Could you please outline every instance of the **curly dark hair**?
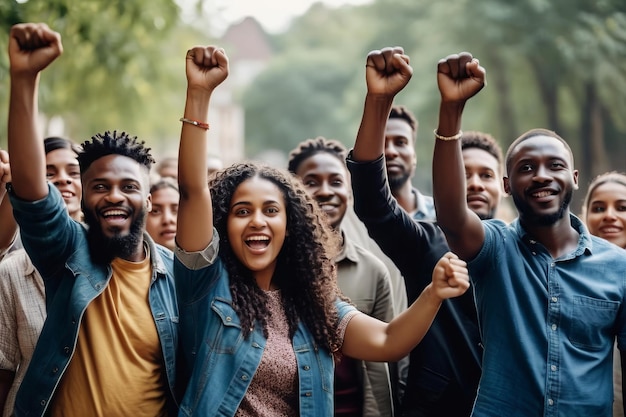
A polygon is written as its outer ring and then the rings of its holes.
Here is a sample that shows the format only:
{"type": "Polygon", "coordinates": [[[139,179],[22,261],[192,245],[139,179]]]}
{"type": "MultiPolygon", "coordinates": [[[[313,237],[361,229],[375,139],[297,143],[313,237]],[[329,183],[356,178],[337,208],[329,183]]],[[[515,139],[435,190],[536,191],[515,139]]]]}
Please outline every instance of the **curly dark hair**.
{"type": "Polygon", "coordinates": [[[490,134],[478,131],[463,131],[461,138],[461,144],[462,150],[470,148],[477,148],[485,151],[492,155],[497,161],[499,166],[502,166],[503,156],[502,149],[494,137],[490,134]]]}
{"type": "Polygon", "coordinates": [[[288,162],[288,169],[290,172],[295,174],[302,162],[316,154],[324,152],[334,156],[340,160],[343,165],[345,161],[347,150],[343,144],[336,140],[319,136],[313,139],[307,139],[299,144],[299,146],[290,152],[288,162]]]}
{"type": "Polygon", "coordinates": [[[413,140],[415,140],[417,136],[418,124],[417,118],[415,116],[406,106],[402,105],[393,105],[391,109],[389,114],[388,119],[396,118],[404,120],[408,123],[411,128],[413,132],[413,140]]]}
{"type": "Polygon", "coordinates": [[[151,148],[145,147],[145,141],[138,141],[136,136],[132,137],[125,132],[118,133],[117,131],[107,131],[102,134],[99,133],[93,136],[90,141],[85,141],[82,145],[82,152],[78,157],[81,173],[82,175],[86,171],[95,160],[108,155],[119,155],[129,157],[145,167],[149,170],[155,161],[150,152],[151,148]]]}
{"type": "Polygon", "coordinates": [[[227,222],[232,197],[237,187],[243,182],[254,177],[265,179],[276,185],[283,193],[287,212],[286,237],[277,259],[277,266],[272,280],[281,290],[282,299],[288,321],[290,336],[294,336],[299,320],[308,328],[317,344],[334,353],[341,346],[335,330],[339,321],[335,303],[338,297],[342,297],[337,285],[334,257],[338,252],[339,244],[336,236],[327,225],[319,208],[306,192],[300,181],[286,171],[255,162],[241,162],[218,172],[209,182],[213,204],[214,225],[220,237],[220,256],[223,260],[229,275],[234,308],[241,320],[244,337],[248,336],[256,322],[262,326],[267,337],[267,317],[270,313],[266,305],[267,296],[256,283],[251,272],[236,257],[228,241],[227,222]]]}

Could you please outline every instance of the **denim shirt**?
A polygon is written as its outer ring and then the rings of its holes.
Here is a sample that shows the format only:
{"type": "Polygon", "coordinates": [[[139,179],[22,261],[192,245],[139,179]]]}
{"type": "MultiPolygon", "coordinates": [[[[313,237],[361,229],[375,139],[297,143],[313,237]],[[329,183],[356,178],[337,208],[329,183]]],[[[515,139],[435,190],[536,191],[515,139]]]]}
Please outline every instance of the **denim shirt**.
{"type": "MultiPolygon", "coordinates": [[[[214,230],[213,241],[203,252],[186,253],[177,247],[174,267],[181,318],[181,339],[185,370],[190,379],[182,401],[179,416],[234,416],[261,361],[266,342],[262,329],[257,326],[247,338],[243,338],[239,319],[232,305],[228,274],[221,259],[217,255],[219,244],[218,232],[214,230]]],[[[327,417],[333,415],[333,399],[334,363],[331,354],[325,349],[318,347],[312,336],[304,325],[300,324],[292,340],[298,368],[299,390],[299,415],[303,417],[327,417]]],[[[340,319],[355,308],[347,302],[337,302],[340,319]]]]}
{"type": "MultiPolygon", "coordinates": [[[[103,291],[112,275],[111,267],[93,263],[90,256],[86,228],[69,217],[61,196],[56,187],[49,185],[49,193],[46,198],[33,202],[26,202],[10,194],[15,217],[19,225],[23,244],[34,264],[44,279],[46,291],[47,317],[27,372],[18,392],[15,405],[15,416],[43,416],[46,412],[50,401],[74,353],[82,317],[88,305],[103,291]]],[[[173,256],[171,251],[155,244],[145,233],[143,239],[149,245],[153,274],[149,292],[149,302],[160,341],[171,399],[174,397],[176,347],[178,342],[178,314],[173,277],[173,256]]]]}
{"type": "Polygon", "coordinates": [[[517,219],[509,226],[498,220],[485,221],[485,241],[477,257],[468,264],[475,294],[484,346],[483,371],[473,416],[561,416],[574,417],[611,416],[613,395],[612,362],[614,341],[616,336],[620,350],[626,348],[626,311],[624,307],[626,272],[626,257],[622,249],[602,239],[590,235],[580,220],[570,214],[571,224],[580,234],[578,248],[554,260],[545,247],[527,235],[517,219]]]}

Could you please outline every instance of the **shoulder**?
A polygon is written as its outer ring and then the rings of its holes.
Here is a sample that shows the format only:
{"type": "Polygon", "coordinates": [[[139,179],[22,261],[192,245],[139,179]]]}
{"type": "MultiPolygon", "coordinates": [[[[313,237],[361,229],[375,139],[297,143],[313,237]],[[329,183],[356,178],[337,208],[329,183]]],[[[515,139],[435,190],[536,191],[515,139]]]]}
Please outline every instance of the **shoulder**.
{"type": "Polygon", "coordinates": [[[35,269],[30,258],[24,249],[18,249],[7,254],[0,263],[0,278],[3,278],[17,274],[21,276],[29,275],[33,273],[35,269]]]}

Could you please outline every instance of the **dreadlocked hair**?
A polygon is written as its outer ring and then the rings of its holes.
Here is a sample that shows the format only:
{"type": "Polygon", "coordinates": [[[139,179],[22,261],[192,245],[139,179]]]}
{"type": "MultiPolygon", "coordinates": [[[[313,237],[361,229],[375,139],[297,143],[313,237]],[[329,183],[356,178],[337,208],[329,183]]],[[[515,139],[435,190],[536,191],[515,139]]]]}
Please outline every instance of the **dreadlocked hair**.
{"type": "Polygon", "coordinates": [[[297,171],[302,162],[319,153],[327,153],[334,156],[339,159],[342,164],[345,164],[345,160],[347,151],[345,146],[337,140],[332,139],[328,139],[319,135],[318,137],[301,142],[299,146],[290,152],[288,160],[288,170],[293,173],[297,171]]]}
{"type": "Polygon", "coordinates": [[[145,147],[145,141],[138,141],[136,136],[132,137],[125,132],[118,133],[117,131],[107,131],[102,134],[99,133],[93,136],[90,141],[85,141],[82,145],[83,152],[79,154],[78,158],[81,174],[85,172],[95,160],[108,155],[119,155],[128,157],[132,159],[149,170],[155,161],[150,153],[151,148],[145,147]]]}
{"type": "Polygon", "coordinates": [[[317,344],[331,352],[337,351],[340,344],[335,330],[338,324],[338,314],[335,303],[341,295],[337,284],[334,257],[338,252],[339,244],[336,236],[325,222],[317,205],[307,194],[300,181],[286,171],[255,162],[242,162],[231,166],[217,173],[209,182],[213,205],[214,225],[220,237],[220,255],[229,274],[233,306],[241,322],[244,337],[248,336],[256,324],[262,326],[265,337],[268,337],[266,317],[270,314],[266,304],[267,296],[257,284],[252,274],[235,255],[228,240],[227,221],[232,197],[237,187],[246,180],[256,177],[270,181],[282,191],[286,208],[286,238],[277,259],[277,265],[272,280],[281,290],[281,295],[288,322],[290,338],[294,335],[300,321],[308,328],[317,344]]]}

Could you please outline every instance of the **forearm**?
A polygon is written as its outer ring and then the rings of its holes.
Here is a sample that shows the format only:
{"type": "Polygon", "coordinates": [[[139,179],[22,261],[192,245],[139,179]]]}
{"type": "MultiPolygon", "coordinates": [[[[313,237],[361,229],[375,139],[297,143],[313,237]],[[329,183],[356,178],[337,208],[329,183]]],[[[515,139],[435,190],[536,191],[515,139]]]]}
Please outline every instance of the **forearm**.
{"type": "Polygon", "coordinates": [[[9,105],[8,130],[8,148],[11,160],[11,172],[13,189],[17,196],[28,201],[40,200],[47,195],[48,191],[45,179],[46,171],[45,155],[41,137],[38,131],[37,117],[38,113],[37,96],[39,75],[21,75],[11,77],[11,87],[9,105]]]}
{"type": "MultiPolygon", "coordinates": [[[[438,223],[446,232],[458,230],[465,220],[467,210],[466,195],[466,180],[460,140],[447,140],[435,139],[435,143],[432,166],[433,172],[433,193],[438,223]]],[[[440,108],[437,132],[440,136],[451,137],[459,133],[461,129],[461,118],[464,105],[455,103],[441,103],[440,108]]]]}
{"type": "Polygon", "coordinates": [[[354,358],[369,361],[379,361],[383,362],[396,361],[406,356],[422,339],[428,330],[441,304],[441,299],[434,294],[431,286],[428,286],[413,304],[389,323],[385,323],[362,313],[352,318],[347,327],[342,348],[342,353],[354,358]]]}
{"type": "Polygon", "coordinates": [[[416,300],[403,312],[391,321],[387,329],[387,336],[390,346],[390,350],[394,356],[393,360],[398,360],[409,354],[412,349],[421,341],[429,329],[443,301],[433,293],[431,285],[428,285],[416,300]]]}
{"type": "MultiPolygon", "coordinates": [[[[188,123],[182,123],[179,150],[178,176],[180,195],[180,202],[177,229],[177,242],[179,246],[188,251],[196,251],[204,249],[211,240],[213,227],[212,222],[212,209],[210,195],[207,180],[206,156],[208,152],[208,130],[188,123]]],[[[209,104],[211,95],[210,91],[188,89],[186,103],[183,118],[204,122],[208,122],[209,104]]]]}
{"type": "Polygon", "coordinates": [[[393,102],[393,95],[376,95],[368,93],[366,96],[362,119],[357,135],[352,155],[355,161],[368,161],[375,160],[383,154],[384,150],[384,141],[385,129],[390,110],[393,102]]]}

